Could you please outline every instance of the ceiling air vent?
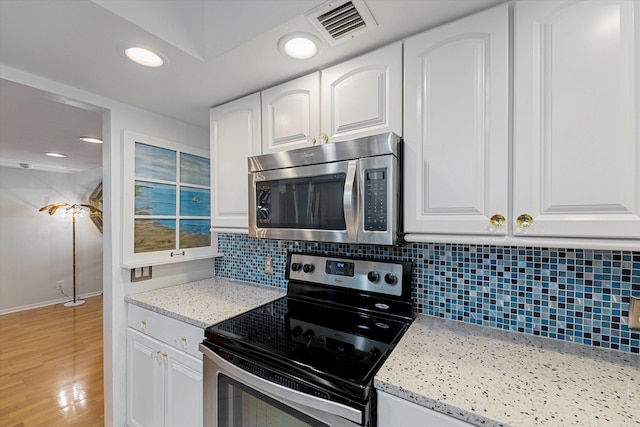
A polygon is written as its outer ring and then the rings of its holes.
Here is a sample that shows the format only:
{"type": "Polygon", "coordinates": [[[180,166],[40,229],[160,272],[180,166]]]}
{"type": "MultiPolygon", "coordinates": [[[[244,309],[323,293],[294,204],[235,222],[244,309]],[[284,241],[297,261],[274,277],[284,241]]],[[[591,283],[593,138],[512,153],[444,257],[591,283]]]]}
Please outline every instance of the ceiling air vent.
{"type": "Polygon", "coordinates": [[[326,2],[305,14],[330,44],[334,45],[350,39],[360,34],[377,26],[376,22],[363,0],[337,0],[326,2]]]}

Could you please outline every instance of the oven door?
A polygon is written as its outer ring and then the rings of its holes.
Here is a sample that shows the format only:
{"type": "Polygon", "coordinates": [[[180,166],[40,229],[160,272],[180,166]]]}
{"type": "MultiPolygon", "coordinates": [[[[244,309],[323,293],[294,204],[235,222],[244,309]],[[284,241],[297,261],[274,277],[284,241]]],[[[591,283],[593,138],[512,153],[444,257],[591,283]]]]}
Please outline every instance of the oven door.
{"type": "Polygon", "coordinates": [[[204,345],[199,346],[204,355],[203,361],[204,389],[204,427],[255,427],[265,425],[281,426],[346,427],[360,426],[364,415],[358,410],[348,406],[295,391],[258,377],[230,363],[204,345]]]}

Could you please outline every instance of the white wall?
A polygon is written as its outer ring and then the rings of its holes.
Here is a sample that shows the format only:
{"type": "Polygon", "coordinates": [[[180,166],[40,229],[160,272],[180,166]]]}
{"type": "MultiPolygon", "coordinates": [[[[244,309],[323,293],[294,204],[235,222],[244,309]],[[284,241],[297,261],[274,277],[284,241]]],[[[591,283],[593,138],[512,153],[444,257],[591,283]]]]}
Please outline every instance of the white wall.
{"type": "Polygon", "coordinates": [[[145,290],[215,276],[213,259],[181,263],[154,268],[152,280],[134,285],[130,284],[130,271],[120,267],[121,245],[122,153],[122,133],[125,129],[159,138],[191,145],[209,151],[208,128],[202,128],[121,103],[105,97],[4,66],[0,65],[0,77],[12,81],[106,108],[103,118],[103,166],[104,244],[103,248],[104,328],[105,426],[124,426],[126,422],[125,382],[126,378],[126,307],[123,296],[145,290]]]}
{"type": "MultiPolygon", "coordinates": [[[[79,173],[68,174],[15,168],[0,167],[0,314],[55,303],[67,301],[56,288],[56,280],[64,280],[64,293],[73,297],[73,270],[72,221],[70,217],[63,217],[58,213],[53,216],[37,211],[44,205],[57,202],[86,203],[93,190],[102,180],[102,169],[99,168],[79,173]]],[[[103,287],[102,235],[89,217],[76,220],[76,241],[77,291],[79,295],[99,294],[103,287]]]]}

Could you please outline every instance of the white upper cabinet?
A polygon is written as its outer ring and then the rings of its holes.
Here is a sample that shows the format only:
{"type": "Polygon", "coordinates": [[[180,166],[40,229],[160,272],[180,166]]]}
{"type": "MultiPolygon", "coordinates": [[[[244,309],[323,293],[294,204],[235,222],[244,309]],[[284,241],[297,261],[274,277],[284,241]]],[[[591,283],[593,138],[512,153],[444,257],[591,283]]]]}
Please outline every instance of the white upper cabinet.
{"type": "Polygon", "coordinates": [[[509,56],[508,5],[503,5],[412,37],[405,41],[404,170],[404,226],[407,233],[430,234],[480,234],[501,236],[507,233],[509,173],[508,175],[509,119],[509,56]]]}
{"type": "Polygon", "coordinates": [[[321,98],[322,111],[321,116],[321,139],[325,139],[324,134],[332,142],[347,140],[369,135],[392,132],[402,136],[402,43],[398,42],[364,55],[345,62],[322,71],[321,98]]]}
{"type": "Polygon", "coordinates": [[[402,136],[402,43],[396,43],[332,67],[262,91],[262,129],[264,153],[278,152],[318,144],[348,140],[370,135],[392,132],[402,136]]]}
{"type": "Polygon", "coordinates": [[[518,1],[515,6],[514,99],[514,216],[522,221],[512,223],[515,236],[553,236],[640,239],[640,133],[638,129],[638,112],[640,85],[638,26],[634,22],[640,22],[640,4],[631,0],[570,1],[518,1]]]}
{"type": "Polygon", "coordinates": [[[288,150],[314,144],[318,139],[320,124],[320,73],[316,72],[269,89],[262,91],[262,121],[263,149],[264,153],[269,153],[288,150]]]}
{"type": "Polygon", "coordinates": [[[260,94],[256,93],[212,109],[210,113],[210,126],[212,173],[212,226],[214,230],[232,229],[247,230],[248,226],[248,190],[247,165],[249,156],[260,154],[260,94]]]}

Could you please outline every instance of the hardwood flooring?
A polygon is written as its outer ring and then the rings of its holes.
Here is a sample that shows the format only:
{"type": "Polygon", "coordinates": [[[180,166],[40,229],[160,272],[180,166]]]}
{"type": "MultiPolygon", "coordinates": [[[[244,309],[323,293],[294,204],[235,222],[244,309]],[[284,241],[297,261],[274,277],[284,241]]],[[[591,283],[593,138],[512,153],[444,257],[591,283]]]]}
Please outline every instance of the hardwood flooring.
{"type": "Polygon", "coordinates": [[[86,303],[78,307],[68,308],[60,304],[0,316],[0,426],[15,427],[44,426],[74,426],[91,427],[104,425],[103,392],[103,353],[102,296],[86,298],[86,303]]]}

